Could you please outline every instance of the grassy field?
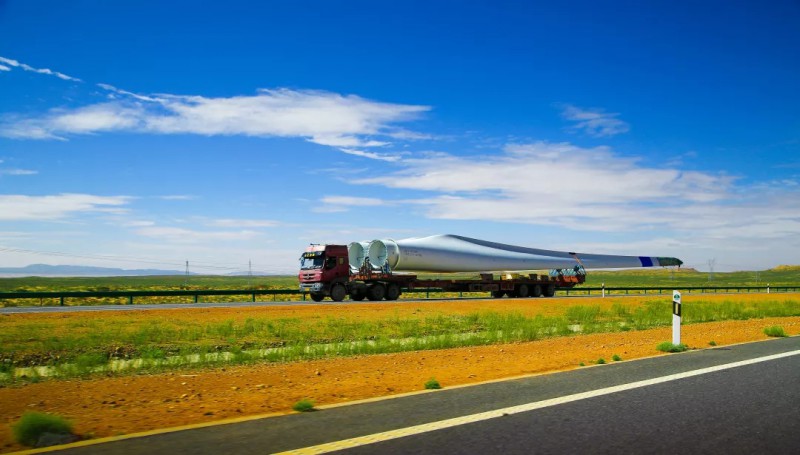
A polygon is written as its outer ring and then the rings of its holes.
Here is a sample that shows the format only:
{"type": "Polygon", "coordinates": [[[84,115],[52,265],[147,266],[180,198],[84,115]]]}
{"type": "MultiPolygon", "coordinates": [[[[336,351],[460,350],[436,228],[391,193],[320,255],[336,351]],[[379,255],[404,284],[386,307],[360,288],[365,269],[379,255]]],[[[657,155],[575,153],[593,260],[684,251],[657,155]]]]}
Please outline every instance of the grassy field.
{"type": "MultiPolygon", "coordinates": [[[[671,300],[662,296],[627,298],[543,299],[533,306],[525,299],[452,302],[446,306],[441,302],[329,305],[299,308],[289,306],[265,308],[207,309],[188,312],[181,310],[106,312],[93,314],[11,315],[0,318],[0,382],[14,380],[9,374],[21,367],[49,366],[55,375],[69,377],[109,371],[111,361],[139,359],[136,369],[181,368],[199,364],[240,363],[255,361],[290,361],[322,357],[385,353],[528,341],[542,338],[587,333],[641,330],[671,325],[671,300]]],[[[800,295],[749,294],[733,296],[691,296],[684,299],[684,324],[734,319],[800,316],[800,295]]]]}

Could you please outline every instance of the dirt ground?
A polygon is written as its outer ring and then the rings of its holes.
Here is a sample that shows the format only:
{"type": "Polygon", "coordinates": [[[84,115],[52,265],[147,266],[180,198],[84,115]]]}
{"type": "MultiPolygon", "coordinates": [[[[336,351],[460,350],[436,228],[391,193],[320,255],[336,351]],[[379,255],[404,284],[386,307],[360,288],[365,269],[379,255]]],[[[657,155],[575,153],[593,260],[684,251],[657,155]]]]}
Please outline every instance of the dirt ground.
{"type": "MultiPolygon", "coordinates": [[[[0,453],[26,449],[12,441],[11,426],[26,410],[60,414],[74,422],[76,432],[89,439],[253,415],[291,412],[292,405],[302,399],[311,399],[318,407],[362,399],[400,394],[423,390],[425,382],[434,377],[444,388],[460,385],[511,377],[579,368],[581,363],[592,365],[601,357],[611,364],[615,353],[624,361],[661,354],[654,348],[659,342],[671,340],[671,328],[655,330],[583,335],[523,343],[298,362],[282,364],[263,364],[200,370],[189,372],[100,378],[89,380],[56,380],[0,388],[0,453]]],[[[718,322],[683,326],[682,341],[694,349],[708,348],[712,339],[719,346],[766,339],[763,328],[780,324],[790,336],[800,334],[800,317],[718,322]]]]}

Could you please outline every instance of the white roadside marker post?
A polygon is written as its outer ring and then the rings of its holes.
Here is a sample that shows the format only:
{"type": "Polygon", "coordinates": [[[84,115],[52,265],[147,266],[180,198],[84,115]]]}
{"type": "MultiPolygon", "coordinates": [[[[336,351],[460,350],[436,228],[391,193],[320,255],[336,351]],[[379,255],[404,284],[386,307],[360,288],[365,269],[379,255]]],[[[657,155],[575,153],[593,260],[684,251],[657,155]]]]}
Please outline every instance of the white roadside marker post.
{"type": "Polygon", "coordinates": [[[675,345],[680,345],[681,308],[681,294],[678,290],[673,290],[673,310],[672,343],[675,345]]]}

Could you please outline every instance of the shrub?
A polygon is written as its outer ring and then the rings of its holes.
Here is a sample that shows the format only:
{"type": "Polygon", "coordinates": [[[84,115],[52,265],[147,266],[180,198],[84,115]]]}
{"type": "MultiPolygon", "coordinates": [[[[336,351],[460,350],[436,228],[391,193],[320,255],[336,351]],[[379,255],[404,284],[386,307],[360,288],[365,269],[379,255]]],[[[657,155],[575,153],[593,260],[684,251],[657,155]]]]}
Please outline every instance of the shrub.
{"type": "Polygon", "coordinates": [[[42,435],[46,433],[63,434],[72,434],[72,423],[60,416],[56,415],[37,412],[26,412],[16,424],[12,425],[12,432],[15,440],[20,443],[29,446],[35,446],[42,435]]]}
{"type": "Polygon", "coordinates": [[[656,347],[659,351],[675,353],[676,352],[685,352],[688,348],[687,344],[674,344],[670,342],[662,342],[656,347]]]}
{"type": "Polygon", "coordinates": [[[713,340],[709,342],[709,345],[713,347],[713,346],[717,346],[717,343],[713,340]]]}
{"type": "Polygon", "coordinates": [[[615,354],[612,356],[612,360],[616,362],[621,361],[622,359],[619,355],[615,354]]]}
{"type": "Polygon", "coordinates": [[[778,326],[772,326],[764,329],[764,333],[768,336],[773,337],[786,337],[788,336],[782,327],[778,326]]]}
{"type": "Polygon", "coordinates": [[[313,401],[307,399],[303,399],[294,404],[292,408],[298,412],[307,412],[315,410],[313,401]]]}
{"type": "Polygon", "coordinates": [[[425,389],[440,389],[442,388],[440,384],[435,378],[431,378],[431,379],[427,381],[424,385],[425,389]]]}
{"type": "Polygon", "coordinates": [[[597,364],[604,364],[607,362],[603,359],[605,358],[600,358],[597,360],[597,364]]]}

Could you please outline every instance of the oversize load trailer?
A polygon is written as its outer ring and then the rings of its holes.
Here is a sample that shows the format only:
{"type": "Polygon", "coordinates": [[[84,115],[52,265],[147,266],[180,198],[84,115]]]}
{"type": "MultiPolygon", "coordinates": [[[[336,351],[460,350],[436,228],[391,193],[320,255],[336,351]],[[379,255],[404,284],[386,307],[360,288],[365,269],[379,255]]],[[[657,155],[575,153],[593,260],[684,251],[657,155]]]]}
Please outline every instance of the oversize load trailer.
{"type": "Polygon", "coordinates": [[[366,298],[373,301],[398,299],[404,290],[413,290],[419,288],[439,288],[448,292],[490,292],[493,297],[499,298],[507,295],[511,297],[552,297],[557,289],[570,288],[585,281],[585,272],[580,263],[569,269],[555,269],[549,275],[539,274],[518,275],[502,274],[497,277],[492,273],[480,273],[480,279],[419,279],[416,274],[393,273],[387,268],[374,269],[368,262],[357,269],[351,266],[347,245],[310,245],[301,257],[301,269],[299,273],[300,291],[309,294],[314,301],[320,301],[329,296],[334,301],[343,301],[348,295],[353,300],[360,301],[366,298]]]}

